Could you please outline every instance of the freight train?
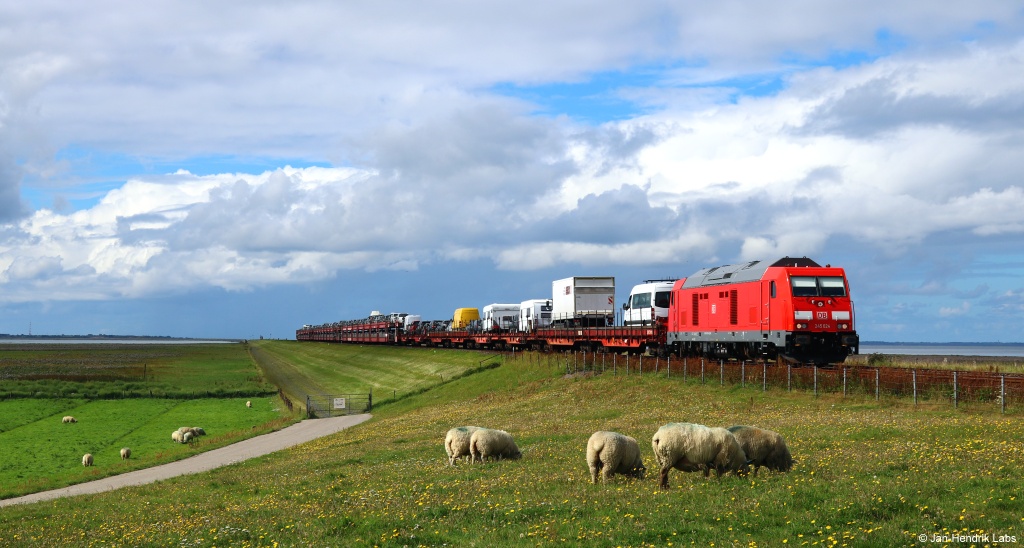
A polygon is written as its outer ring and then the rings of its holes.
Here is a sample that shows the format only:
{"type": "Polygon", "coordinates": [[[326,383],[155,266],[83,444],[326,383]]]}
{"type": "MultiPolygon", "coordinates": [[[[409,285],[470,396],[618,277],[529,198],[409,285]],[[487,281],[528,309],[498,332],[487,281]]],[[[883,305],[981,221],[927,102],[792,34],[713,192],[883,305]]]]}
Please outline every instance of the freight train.
{"type": "Polygon", "coordinates": [[[675,280],[649,280],[635,287],[619,312],[615,310],[614,277],[576,277],[553,281],[551,299],[530,299],[518,304],[489,304],[482,319],[475,308],[459,308],[451,320],[424,321],[421,317],[405,313],[373,314],[367,318],[316,325],[305,325],[296,331],[296,340],[354,343],[504,349],[565,350],[642,353],[680,357],[693,356],[721,359],[779,361],[802,364],[842,363],[848,355],[860,353],[848,281],[842,268],[821,265],[808,258],[785,257],[768,261],[754,261],[703,269],[689,277],[675,280]]]}

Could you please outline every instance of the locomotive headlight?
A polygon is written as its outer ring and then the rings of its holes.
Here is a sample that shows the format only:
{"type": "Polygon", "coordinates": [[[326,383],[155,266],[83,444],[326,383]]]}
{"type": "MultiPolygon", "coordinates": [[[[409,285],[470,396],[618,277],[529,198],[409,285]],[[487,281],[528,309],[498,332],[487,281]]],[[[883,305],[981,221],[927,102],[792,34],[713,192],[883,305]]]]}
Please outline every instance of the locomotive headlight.
{"type": "Polygon", "coordinates": [[[842,330],[845,330],[849,328],[849,325],[845,323],[841,323],[838,327],[842,330]]]}

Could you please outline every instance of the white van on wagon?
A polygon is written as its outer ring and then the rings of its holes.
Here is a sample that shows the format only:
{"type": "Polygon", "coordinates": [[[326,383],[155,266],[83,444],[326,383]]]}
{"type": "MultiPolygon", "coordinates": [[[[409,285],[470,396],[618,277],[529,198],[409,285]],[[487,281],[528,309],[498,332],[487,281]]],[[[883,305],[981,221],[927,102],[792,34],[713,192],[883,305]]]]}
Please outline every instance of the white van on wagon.
{"type": "Polygon", "coordinates": [[[553,304],[551,299],[532,299],[520,303],[519,331],[524,332],[531,332],[535,329],[551,325],[553,304]]]}
{"type": "Polygon", "coordinates": [[[623,325],[627,326],[642,325],[653,325],[656,320],[667,321],[672,288],[675,280],[647,280],[641,284],[634,286],[630,293],[629,299],[623,304],[623,325]]]}

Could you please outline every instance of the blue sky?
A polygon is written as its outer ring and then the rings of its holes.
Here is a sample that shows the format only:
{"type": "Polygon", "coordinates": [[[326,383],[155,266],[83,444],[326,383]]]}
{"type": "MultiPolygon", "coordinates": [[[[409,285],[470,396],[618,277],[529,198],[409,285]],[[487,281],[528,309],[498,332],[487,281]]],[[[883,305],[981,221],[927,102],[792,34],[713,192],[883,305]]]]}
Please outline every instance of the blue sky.
{"type": "Polygon", "coordinates": [[[576,275],[615,275],[620,300],[642,279],[689,275],[708,266],[794,254],[845,268],[850,278],[862,340],[1024,342],[1024,100],[1024,7],[1004,0],[940,6],[932,2],[777,2],[770,5],[696,2],[520,3],[270,3],[19,3],[0,0],[0,333],[164,335],[194,337],[292,337],[299,326],[398,310],[441,319],[459,307],[546,297],[553,279],[576,275]]]}

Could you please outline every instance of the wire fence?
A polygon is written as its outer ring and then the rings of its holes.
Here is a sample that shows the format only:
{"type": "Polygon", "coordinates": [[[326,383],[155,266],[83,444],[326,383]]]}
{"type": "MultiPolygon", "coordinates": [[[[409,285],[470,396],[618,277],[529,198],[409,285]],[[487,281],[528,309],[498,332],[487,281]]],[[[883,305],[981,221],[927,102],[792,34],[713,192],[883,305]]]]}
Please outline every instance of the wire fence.
{"type": "Polygon", "coordinates": [[[694,358],[643,356],[574,351],[561,353],[520,352],[508,354],[506,360],[526,360],[564,369],[566,374],[609,374],[617,376],[662,377],[698,384],[738,385],[763,391],[776,390],[812,392],[815,396],[829,394],[876,399],[893,398],[912,400],[914,404],[950,405],[956,408],[970,403],[996,407],[1003,413],[1015,413],[1024,410],[1024,375],[989,371],[961,371],[957,370],[879,366],[799,366],[747,361],[743,362],[694,358]]]}
{"type": "Polygon", "coordinates": [[[372,392],[363,394],[334,394],[306,395],[307,418],[321,418],[353,414],[369,413],[372,409],[372,392]]]}

